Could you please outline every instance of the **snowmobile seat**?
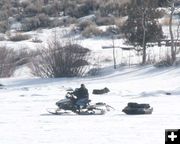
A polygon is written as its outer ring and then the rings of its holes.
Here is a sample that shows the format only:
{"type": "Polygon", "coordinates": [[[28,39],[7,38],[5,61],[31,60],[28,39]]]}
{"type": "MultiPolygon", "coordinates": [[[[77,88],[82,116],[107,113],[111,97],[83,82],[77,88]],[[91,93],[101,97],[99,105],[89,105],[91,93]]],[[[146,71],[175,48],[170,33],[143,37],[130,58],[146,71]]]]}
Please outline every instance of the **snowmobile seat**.
{"type": "Polygon", "coordinates": [[[88,107],[86,106],[90,104],[89,103],[92,101],[86,98],[85,99],[81,99],[76,102],[76,105],[79,107],[84,108],[88,107]]]}

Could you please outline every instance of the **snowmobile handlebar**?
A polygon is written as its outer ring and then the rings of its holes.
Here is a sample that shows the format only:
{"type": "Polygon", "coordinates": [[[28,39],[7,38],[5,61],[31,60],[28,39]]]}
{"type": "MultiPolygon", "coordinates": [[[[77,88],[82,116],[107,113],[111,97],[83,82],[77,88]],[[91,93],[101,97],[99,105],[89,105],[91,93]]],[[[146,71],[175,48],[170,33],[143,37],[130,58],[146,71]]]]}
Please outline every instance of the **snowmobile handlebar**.
{"type": "Polygon", "coordinates": [[[65,97],[68,98],[75,98],[76,99],[77,98],[73,93],[69,92],[68,91],[65,97]]]}

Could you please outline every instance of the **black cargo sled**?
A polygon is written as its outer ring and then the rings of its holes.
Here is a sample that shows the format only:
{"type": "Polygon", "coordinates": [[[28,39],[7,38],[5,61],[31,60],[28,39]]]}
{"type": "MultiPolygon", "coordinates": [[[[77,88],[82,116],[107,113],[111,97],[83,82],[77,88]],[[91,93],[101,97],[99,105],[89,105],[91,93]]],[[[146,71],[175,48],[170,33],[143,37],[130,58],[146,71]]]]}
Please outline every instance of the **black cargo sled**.
{"type": "Polygon", "coordinates": [[[131,115],[146,114],[152,114],[153,110],[153,108],[148,104],[140,104],[131,102],[127,104],[127,105],[122,111],[127,114],[131,115]]]}

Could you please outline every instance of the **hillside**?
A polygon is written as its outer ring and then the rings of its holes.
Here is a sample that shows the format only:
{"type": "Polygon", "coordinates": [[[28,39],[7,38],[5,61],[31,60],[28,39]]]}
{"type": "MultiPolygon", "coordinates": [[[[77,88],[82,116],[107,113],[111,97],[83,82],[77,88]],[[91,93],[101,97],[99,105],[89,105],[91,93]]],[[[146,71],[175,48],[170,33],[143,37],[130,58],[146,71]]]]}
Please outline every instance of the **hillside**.
{"type": "MultiPolygon", "coordinates": [[[[0,64],[3,70],[0,71],[0,76],[5,77],[18,76],[22,75],[26,76],[25,71],[30,73],[26,75],[32,76],[31,70],[35,76],[40,76],[34,70],[34,61],[38,61],[42,64],[37,56],[49,46],[52,41],[57,40],[63,45],[70,43],[75,43],[91,50],[90,54],[86,61],[88,65],[85,69],[86,69],[81,76],[87,75],[94,69],[98,71],[107,66],[112,66],[116,58],[116,66],[119,68],[123,65],[131,65],[143,63],[141,58],[145,55],[142,50],[142,36],[137,33],[135,35],[136,28],[139,24],[131,30],[131,25],[137,25],[129,22],[130,26],[126,28],[127,21],[137,21],[141,15],[138,15],[139,11],[137,10],[142,6],[136,1],[132,2],[128,1],[110,1],[107,3],[103,0],[98,1],[90,0],[86,0],[66,1],[62,0],[56,1],[47,0],[29,1],[17,1],[12,0],[8,1],[1,1],[5,4],[0,6],[0,10],[2,13],[2,18],[0,19],[1,29],[0,39],[1,53],[8,53],[10,54],[1,56],[0,64]],[[113,49],[102,49],[105,47],[113,47],[113,45],[117,47],[113,53],[113,49]],[[136,9],[135,16],[131,15],[131,8],[136,9]],[[130,20],[131,17],[137,17],[137,20],[130,20]],[[127,35],[133,35],[134,32],[134,36],[131,38],[127,35]],[[133,48],[128,51],[128,47],[133,48]],[[2,62],[5,58],[6,63],[2,62]]],[[[158,1],[154,2],[149,1],[148,3],[152,3],[154,8],[148,8],[151,9],[158,9],[154,13],[150,11],[150,15],[154,15],[151,19],[146,22],[150,24],[149,32],[147,32],[147,38],[146,63],[150,64],[161,65],[162,62],[165,65],[169,65],[170,49],[170,45],[168,41],[170,38],[168,22],[169,22],[169,6],[166,2],[158,1]],[[166,40],[161,46],[159,46],[159,42],[164,40],[166,40]],[[157,28],[151,30],[150,27],[157,28]],[[151,26],[154,22],[156,24],[151,26]],[[152,32],[157,30],[158,32],[152,32]]],[[[174,39],[178,41],[179,11],[179,6],[177,2],[175,9],[172,26],[173,28],[174,39]]],[[[179,51],[177,47],[177,62],[179,59],[178,57],[179,51]]],[[[56,77],[53,73],[51,77],[56,77]]],[[[142,33],[140,29],[139,33],[142,33]]]]}

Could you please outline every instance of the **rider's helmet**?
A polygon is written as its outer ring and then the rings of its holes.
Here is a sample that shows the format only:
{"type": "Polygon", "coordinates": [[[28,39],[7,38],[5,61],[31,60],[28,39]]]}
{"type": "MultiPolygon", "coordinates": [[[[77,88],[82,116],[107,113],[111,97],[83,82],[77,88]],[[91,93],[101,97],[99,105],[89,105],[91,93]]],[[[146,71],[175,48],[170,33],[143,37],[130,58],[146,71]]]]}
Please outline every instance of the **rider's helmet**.
{"type": "Polygon", "coordinates": [[[83,84],[81,84],[81,88],[85,88],[85,85],[83,84]]]}

